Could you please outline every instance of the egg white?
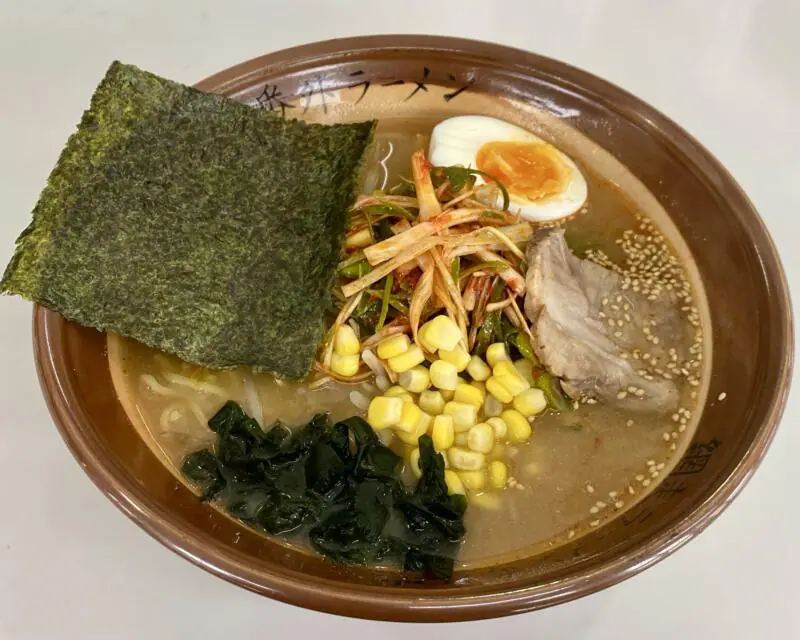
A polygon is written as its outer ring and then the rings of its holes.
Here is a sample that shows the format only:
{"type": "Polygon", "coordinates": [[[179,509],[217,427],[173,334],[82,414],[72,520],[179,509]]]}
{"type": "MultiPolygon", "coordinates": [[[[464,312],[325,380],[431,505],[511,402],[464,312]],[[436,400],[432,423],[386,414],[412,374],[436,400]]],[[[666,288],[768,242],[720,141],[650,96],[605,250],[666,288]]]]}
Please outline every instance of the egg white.
{"type": "MultiPolygon", "coordinates": [[[[444,120],[434,127],[429,147],[429,161],[435,166],[450,166],[457,165],[476,168],[478,150],[488,142],[507,141],[549,144],[571,175],[561,192],[533,201],[510,194],[509,210],[532,222],[552,221],[567,217],[577,212],[586,202],[588,191],[586,180],[577,166],[570,158],[539,137],[522,128],[495,118],[483,116],[459,116],[444,120]]],[[[504,199],[500,193],[494,206],[501,207],[504,199]]],[[[485,184],[485,180],[479,176],[476,184],[485,184]]]]}

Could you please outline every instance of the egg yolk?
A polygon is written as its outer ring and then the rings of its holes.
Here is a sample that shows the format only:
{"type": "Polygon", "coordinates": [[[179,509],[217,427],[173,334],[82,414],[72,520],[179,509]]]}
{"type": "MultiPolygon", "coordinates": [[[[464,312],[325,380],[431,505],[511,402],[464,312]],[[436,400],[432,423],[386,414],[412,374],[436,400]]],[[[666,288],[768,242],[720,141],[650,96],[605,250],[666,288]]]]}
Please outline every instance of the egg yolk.
{"type": "Polygon", "coordinates": [[[540,143],[509,141],[492,141],[481,146],[477,153],[476,160],[477,168],[501,182],[507,189],[510,195],[529,200],[540,200],[561,192],[570,178],[570,170],[560,159],[552,146],[540,143]]]}

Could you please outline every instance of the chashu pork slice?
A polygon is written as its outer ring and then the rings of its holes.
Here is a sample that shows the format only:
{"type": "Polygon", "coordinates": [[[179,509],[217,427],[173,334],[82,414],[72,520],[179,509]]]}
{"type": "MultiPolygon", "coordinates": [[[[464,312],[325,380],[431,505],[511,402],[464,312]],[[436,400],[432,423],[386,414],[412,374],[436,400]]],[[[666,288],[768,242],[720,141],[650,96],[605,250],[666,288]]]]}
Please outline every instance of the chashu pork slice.
{"type": "Polygon", "coordinates": [[[642,329],[654,318],[663,323],[666,331],[674,338],[681,329],[680,315],[670,302],[649,302],[645,296],[621,290],[621,276],[590,261],[577,258],[568,247],[562,229],[543,229],[538,232],[528,247],[527,291],[524,310],[533,323],[535,353],[548,371],[562,379],[564,389],[573,399],[592,398],[630,410],[666,412],[676,409],[679,399],[678,390],[672,381],[658,378],[648,379],[638,373],[620,353],[638,346],[645,347],[642,329]],[[624,298],[630,320],[624,327],[611,328],[601,312],[604,306],[603,301],[624,298]]]}

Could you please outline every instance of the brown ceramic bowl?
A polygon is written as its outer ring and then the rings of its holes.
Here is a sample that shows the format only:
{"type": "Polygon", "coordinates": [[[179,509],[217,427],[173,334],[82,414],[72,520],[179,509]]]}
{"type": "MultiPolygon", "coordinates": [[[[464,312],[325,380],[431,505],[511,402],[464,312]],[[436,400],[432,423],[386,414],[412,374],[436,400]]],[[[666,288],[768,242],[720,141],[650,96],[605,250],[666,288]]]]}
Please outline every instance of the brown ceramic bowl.
{"type": "MultiPolygon", "coordinates": [[[[297,605],[352,616],[395,620],[448,621],[502,616],[561,603],[612,585],[660,561],[703,530],[737,495],[760,462],[774,434],[786,400],[792,361],[792,322],[787,287],[775,248],[750,202],[726,170],[691,136],[651,107],[609,83],[554,60],[490,44],[438,37],[391,36],[348,39],[308,45],[254,59],[202,81],[198,87],[300,115],[329,120],[376,116],[414,117],[478,111],[525,122],[525,109],[535,110],[556,128],[566,124],[621,160],[666,210],[695,260],[709,299],[714,349],[707,400],[694,439],[675,469],[654,492],[624,515],[573,543],[534,558],[485,569],[464,571],[453,586],[400,585],[397,574],[335,566],[321,559],[287,549],[244,528],[198,500],[172,476],[140,438],[115,396],[106,358],[104,335],[69,323],[40,307],[34,311],[34,345],[42,385],[54,419],[73,453],[99,488],[131,519],[166,546],[201,567],[250,590],[297,605]],[[715,401],[723,390],[728,396],[724,402],[715,401]]],[[[573,152],[588,143],[577,140],[573,152]]],[[[560,141],[570,146],[569,134],[560,141]]]]}

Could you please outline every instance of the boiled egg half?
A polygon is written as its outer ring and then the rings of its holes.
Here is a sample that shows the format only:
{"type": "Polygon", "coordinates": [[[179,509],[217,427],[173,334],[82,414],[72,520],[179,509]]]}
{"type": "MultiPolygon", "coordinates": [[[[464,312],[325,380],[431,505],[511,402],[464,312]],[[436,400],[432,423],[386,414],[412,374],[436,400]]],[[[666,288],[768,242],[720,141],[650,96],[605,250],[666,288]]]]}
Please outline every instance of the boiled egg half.
{"type": "MultiPolygon", "coordinates": [[[[449,166],[458,165],[479,170],[502,183],[509,193],[509,210],[532,222],[554,221],[575,214],[586,202],[588,190],[586,180],[574,162],[562,152],[535,135],[517,126],[495,118],[480,116],[460,116],[444,120],[433,129],[429,150],[429,161],[435,166],[449,166]]],[[[495,206],[501,207],[503,202],[502,194],[498,194],[495,206]]],[[[476,184],[492,183],[479,175],[476,184]]]]}

